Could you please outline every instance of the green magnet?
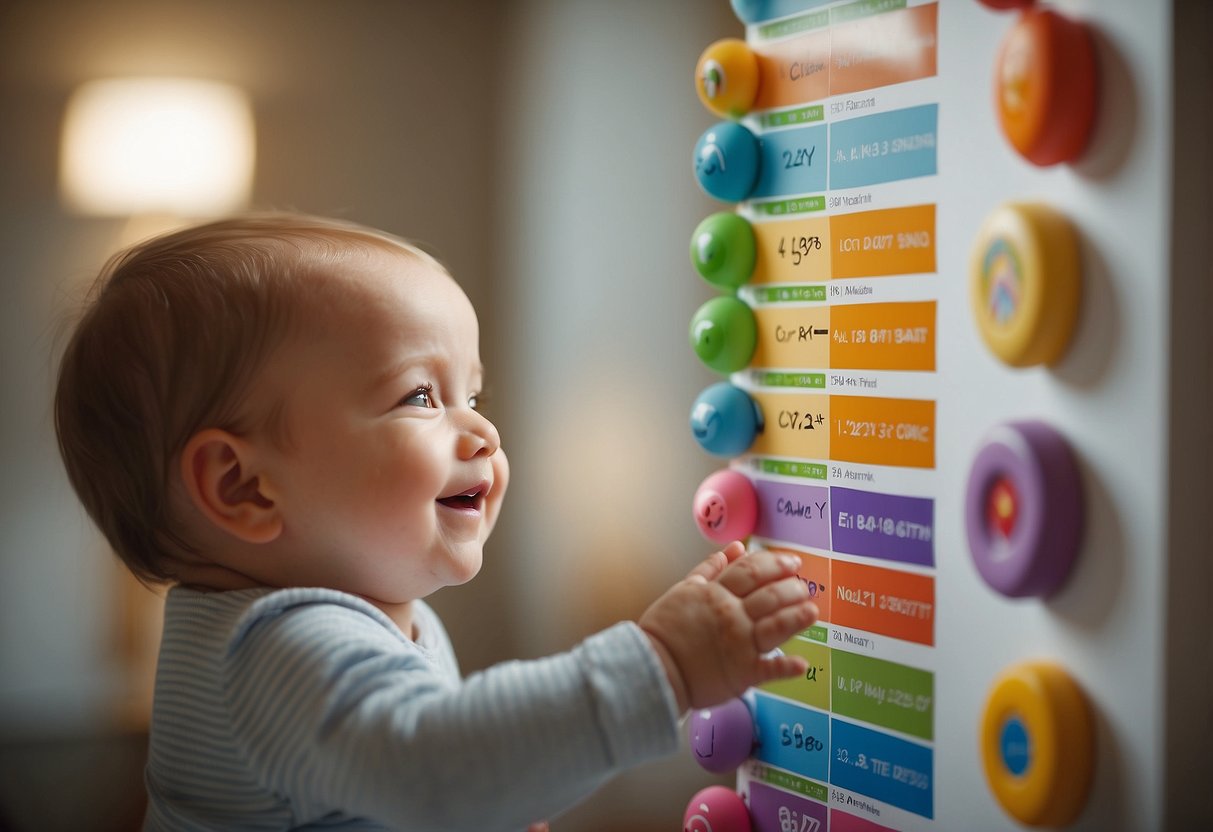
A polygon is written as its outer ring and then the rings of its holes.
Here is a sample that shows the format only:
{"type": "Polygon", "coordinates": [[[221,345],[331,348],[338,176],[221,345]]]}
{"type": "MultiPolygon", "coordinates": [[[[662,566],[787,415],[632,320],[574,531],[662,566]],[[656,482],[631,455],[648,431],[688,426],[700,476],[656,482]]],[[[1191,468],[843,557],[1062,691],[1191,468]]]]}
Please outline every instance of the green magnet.
{"type": "Polygon", "coordinates": [[[736,213],[720,212],[706,217],[695,230],[691,238],[690,255],[695,268],[705,280],[723,290],[733,291],[748,281],[753,273],[756,259],[756,239],[750,223],[736,213]]]}
{"type": "Polygon", "coordinates": [[[690,342],[697,355],[710,369],[726,375],[742,369],[748,365],[755,349],[757,337],[757,327],[753,312],[747,304],[733,296],[720,296],[710,300],[700,307],[692,319],[690,327],[690,342]]]}

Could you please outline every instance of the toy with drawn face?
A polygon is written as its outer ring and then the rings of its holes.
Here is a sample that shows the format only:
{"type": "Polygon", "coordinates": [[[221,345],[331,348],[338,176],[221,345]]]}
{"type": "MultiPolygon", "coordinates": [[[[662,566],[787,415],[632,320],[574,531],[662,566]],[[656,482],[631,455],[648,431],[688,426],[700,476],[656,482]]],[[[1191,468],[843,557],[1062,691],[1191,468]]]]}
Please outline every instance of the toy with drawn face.
{"type": "Polygon", "coordinates": [[[696,523],[704,537],[713,542],[724,545],[735,540],[742,540],[753,533],[757,517],[757,498],[753,485],[746,476],[735,470],[725,469],[709,475],[698,488],[693,500],[693,511],[696,523]]]}
{"type": "Polygon", "coordinates": [[[752,826],[749,814],[740,796],[735,792],[723,786],[711,786],[694,795],[687,807],[683,822],[683,832],[751,832],[752,826]]]}

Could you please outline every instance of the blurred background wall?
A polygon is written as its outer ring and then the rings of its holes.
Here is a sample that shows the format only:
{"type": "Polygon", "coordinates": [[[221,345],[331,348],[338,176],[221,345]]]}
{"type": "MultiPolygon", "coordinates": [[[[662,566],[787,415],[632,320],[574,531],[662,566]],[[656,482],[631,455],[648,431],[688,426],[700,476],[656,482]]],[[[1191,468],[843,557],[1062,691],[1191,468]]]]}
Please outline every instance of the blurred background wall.
{"type": "MultiPolygon", "coordinates": [[[[690,440],[685,418],[695,394],[711,380],[686,346],[685,322],[709,293],[690,268],[686,250],[694,224],[717,207],[699,193],[690,174],[690,147],[712,120],[695,99],[691,78],[696,57],[711,40],[742,33],[725,0],[447,0],[439,3],[372,0],[117,0],[105,3],[10,0],[0,5],[0,606],[0,829],[129,829],[141,816],[142,723],[156,599],[126,579],[75,501],[59,464],[49,415],[53,374],[72,306],[106,257],[135,233],[125,219],[78,216],[62,205],[57,187],[59,140],[66,102],[75,87],[91,79],[135,75],[180,76],[226,81],[248,92],[256,124],[256,160],[251,207],[296,209],[345,217],[413,238],[448,264],[480,312],[490,383],[489,412],[501,428],[514,473],[507,505],[478,580],[436,596],[466,671],[567,648],[599,627],[636,614],[707,551],[689,518],[689,495],[713,466],[690,440]]],[[[625,775],[553,826],[565,830],[677,829],[687,797],[710,780],[684,754],[625,775]]]]}

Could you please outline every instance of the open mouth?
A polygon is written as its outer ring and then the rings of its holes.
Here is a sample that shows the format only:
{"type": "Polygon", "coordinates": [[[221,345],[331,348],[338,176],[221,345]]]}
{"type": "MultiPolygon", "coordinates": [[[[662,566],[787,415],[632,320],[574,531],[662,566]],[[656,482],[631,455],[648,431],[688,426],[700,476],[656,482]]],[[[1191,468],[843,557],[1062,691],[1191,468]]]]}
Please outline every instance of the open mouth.
{"type": "Polygon", "coordinates": [[[484,499],[488,489],[487,484],[482,483],[463,492],[438,499],[437,502],[449,508],[464,511],[482,511],[484,504],[484,499]]]}

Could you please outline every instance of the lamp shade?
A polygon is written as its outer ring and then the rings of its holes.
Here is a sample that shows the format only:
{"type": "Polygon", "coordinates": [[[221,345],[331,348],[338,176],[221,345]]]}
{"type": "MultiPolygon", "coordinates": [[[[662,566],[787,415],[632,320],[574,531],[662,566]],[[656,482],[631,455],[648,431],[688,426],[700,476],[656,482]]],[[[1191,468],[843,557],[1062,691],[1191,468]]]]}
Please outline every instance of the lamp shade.
{"type": "Polygon", "coordinates": [[[124,78],[91,81],[76,90],[69,101],[63,129],[60,166],[60,192],[68,205],[82,213],[113,215],[165,213],[196,217],[220,213],[246,205],[250,193],[254,160],[254,130],[250,104],[242,89],[211,81],[168,78],[124,78]]]}

